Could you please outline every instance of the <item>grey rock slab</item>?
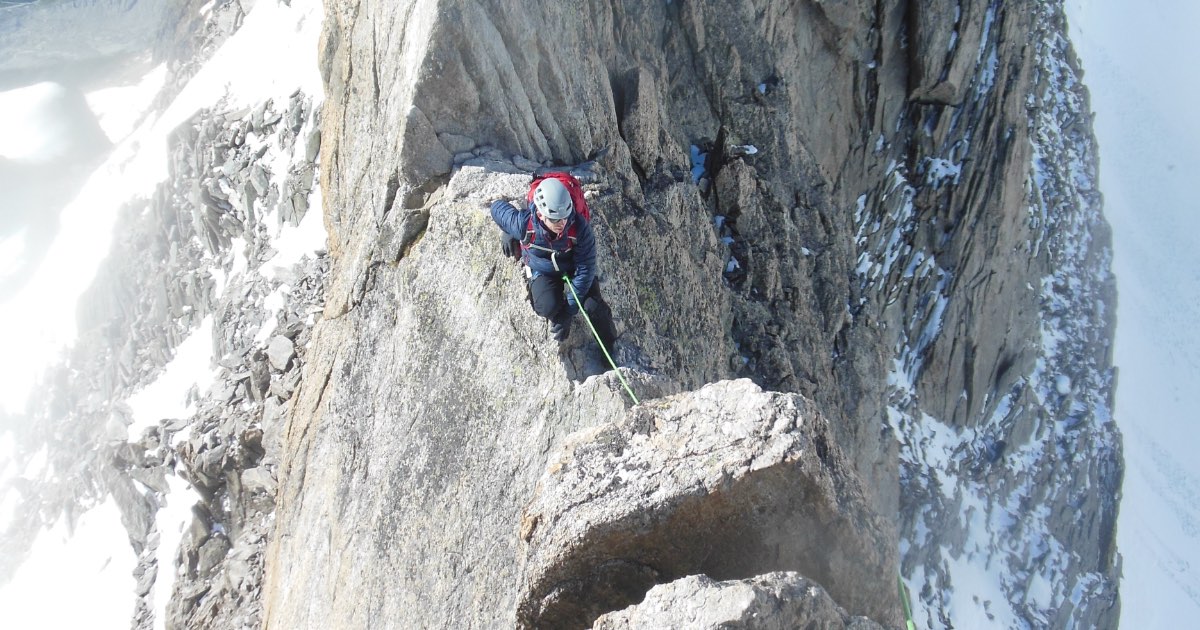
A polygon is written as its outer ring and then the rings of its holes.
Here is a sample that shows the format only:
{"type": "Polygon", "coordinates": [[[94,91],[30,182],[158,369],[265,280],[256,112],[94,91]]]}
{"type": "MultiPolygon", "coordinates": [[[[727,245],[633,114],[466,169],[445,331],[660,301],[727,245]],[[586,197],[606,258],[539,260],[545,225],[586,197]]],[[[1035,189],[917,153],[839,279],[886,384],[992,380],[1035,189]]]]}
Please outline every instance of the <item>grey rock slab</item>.
{"type": "Polygon", "coordinates": [[[295,346],[292,340],[283,335],[279,335],[272,337],[267,348],[267,355],[271,365],[274,369],[281,372],[287,370],[290,363],[295,354],[295,346]]]}
{"type": "Polygon", "coordinates": [[[311,163],[315,163],[320,151],[321,139],[321,133],[319,127],[314,127],[305,140],[305,150],[306,160],[311,163]]]}
{"type": "Polygon", "coordinates": [[[235,158],[230,158],[223,163],[221,167],[221,173],[232,182],[236,180],[247,166],[247,161],[235,158]]]}
{"type": "Polygon", "coordinates": [[[513,156],[512,161],[517,168],[531,172],[535,171],[542,167],[542,164],[519,155],[513,156]]]}
{"type": "Polygon", "coordinates": [[[197,571],[202,575],[208,575],[221,565],[227,554],[230,548],[230,544],[227,538],[223,535],[210,536],[203,544],[198,551],[198,556],[197,571]]]}
{"type": "Polygon", "coordinates": [[[165,476],[166,472],[164,467],[157,466],[152,468],[134,468],[129,471],[130,478],[140,482],[155,491],[164,494],[168,493],[170,489],[165,476]]]}
{"type": "Polygon", "coordinates": [[[281,120],[283,115],[281,112],[271,109],[264,113],[264,116],[262,124],[265,127],[273,126],[281,120]]]}
{"type": "Polygon", "coordinates": [[[271,382],[269,392],[283,401],[289,399],[300,381],[301,377],[299,370],[290,370],[272,382],[271,382]]]}
{"type": "Polygon", "coordinates": [[[255,164],[250,167],[249,181],[253,186],[256,193],[260,196],[265,195],[268,191],[270,185],[270,181],[266,171],[262,166],[255,164]]]}
{"type": "Polygon", "coordinates": [[[145,566],[139,565],[135,570],[136,585],[134,591],[139,596],[144,596],[150,592],[156,580],[158,571],[156,565],[145,566]]]}
{"type": "Polygon", "coordinates": [[[241,473],[241,479],[243,490],[253,493],[273,494],[275,489],[276,482],[271,471],[263,467],[254,467],[246,470],[241,473]]]}
{"type": "Polygon", "coordinates": [[[260,577],[261,563],[256,561],[256,556],[261,554],[261,541],[247,536],[241,536],[233,546],[227,557],[225,565],[225,578],[233,590],[243,590],[249,587],[253,587],[260,577]]]}
{"type": "Polygon", "coordinates": [[[460,154],[468,152],[475,148],[476,144],[474,139],[464,136],[447,132],[437,133],[437,136],[445,149],[456,157],[460,154]]]}
{"type": "Polygon", "coordinates": [[[493,161],[476,157],[456,169],[447,186],[446,196],[452,199],[459,198],[480,199],[482,204],[499,199],[514,201],[525,197],[532,179],[532,174],[518,169],[506,161],[493,161]]]}

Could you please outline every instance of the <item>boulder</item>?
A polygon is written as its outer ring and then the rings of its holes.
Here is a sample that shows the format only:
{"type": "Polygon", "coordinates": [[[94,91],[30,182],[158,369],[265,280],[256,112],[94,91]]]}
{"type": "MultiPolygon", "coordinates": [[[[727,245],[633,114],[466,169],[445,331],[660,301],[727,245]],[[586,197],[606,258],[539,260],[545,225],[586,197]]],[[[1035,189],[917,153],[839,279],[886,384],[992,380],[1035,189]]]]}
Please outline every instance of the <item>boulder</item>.
{"type": "Polygon", "coordinates": [[[824,628],[832,630],[882,630],[887,627],[862,616],[852,616],[839,606],[821,586],[794,572],[776,572],[741,580],[714,581],[706,576],[690,576],[651,588],[644,600],[628,608],[603,615],[592,625],[593,630],[630,630],[677,627],[683,624],[693,630],[721,630],[729,628],[745,628],[749,630],[789,630],[797,628],[824,628]]]}
{"type": "Polygon", "coordinates": [[[811,402],[799,396],[769,393],[745,379],[717,383],[634,407],[624,418],[570,435],[550,463],[522,520],[522,539],[527,542],[526,579],[519,606],[519,624],[532,628],[572,628],[590,625],[599,614],[637,603],[651,585],[698,573],[729,579],[745,578],[774,570],[794,570],[817,582],[853,614],[868,616],[884,624],[900,624],[895,584],[898,567],[895,534],[888,521],[873,512],[848,461],[834,441],[829,425],[811,402]]]}
{"type": "Polygon", "coordinates": [[[291,339],[284,336],[277,336],[272,337],[267,349],[267,356],[273,369],[282,372],[287,370],[293,357],[295,356],[295,346],[291,339]]]}

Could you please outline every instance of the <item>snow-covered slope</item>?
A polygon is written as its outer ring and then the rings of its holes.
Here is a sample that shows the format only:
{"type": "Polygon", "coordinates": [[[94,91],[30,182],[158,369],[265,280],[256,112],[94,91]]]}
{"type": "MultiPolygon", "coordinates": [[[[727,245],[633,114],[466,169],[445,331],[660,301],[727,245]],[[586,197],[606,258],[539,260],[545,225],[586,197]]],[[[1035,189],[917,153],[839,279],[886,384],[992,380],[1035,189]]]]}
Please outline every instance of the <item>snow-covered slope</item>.
{"type": "MultiPolygon", "coordinates": [[[[198,580],[187,549],[205,541],[193,527],[195,506],[214,489],[200,484],[193,462],[177,452],[205,452],[228,440],[228,430],[253,431],[265,403],[262,397],[232,391],[240,384],[239,353],[263,357],[275,339],[296,339],[320,287],[306,289],[326,239],[320,213],[304,211],[321,205],[315,184],[316,125],[323,92],[314,59],[323,10],[318,0],[289,3],[261,2],[198,70],[185,75],[160,67],[129,87],[98,90],[88,98],[116,146],[62,212],[62,225],[33,279],[0,310],[6,346],[26,360],[4,363],[5,413],[0,431],[0,529],[5,530],[0,596],[6,622],[21,627],[139,627],[165,627],[172,592],[198,580]],[[221,390],[256,419],[215,424],[199,402],[210,387],[221,390]],[[88,594],[103,605],[50,606],[65,590],[88,594]],[[228,218],[208,225],[199,189],[228,218]]],[[[218,514],[208,527],[237,547],[237,524],[218,514]]],[[[215,26],[225,17],[207,5],[201,9],[215,26]]],[[[180,624],[187,608],[172,610],[180,624]]],[[[228,36],[215,28],[210,37],[228,36]]]]}
{"type": "Polygon", "coordinates": [[[1014,148],[987,136],[988,129],[966,125],[963,134],[944,134],[941,122],[924,127],[938,151],[913,164],[892,162],[884,186],[861,198],[857,217],[861,252],[857,274],[866,295],[886,305],[901,326],[892,362],[888,422],[901,441],[902,576],[913,600],[913,615],[918,627],[1095,627],[1111,621],[1117,604],[1114,528],[1122,473],[1120,437],[1112,417],[1111,340],[1115,305],[1108,228],[1102,215],[1088,102],[1056,2],[1033,3],[1026,67],[1015,64],[996,37],[998,6],[990,5],[964,102],[954,110],[950,129],[1008,101],[1027,111],[1027,135],[1000,128],[1003,137],[1029,138],[1014,148]],[[988,192],[977,164],[988,162],[984,150],[1028,155],[1028,169],[1007,184],[1023,186],[990,205],[991,218],[976,219],[954,207],[988,192]],[[997,262],[978,264],[972,257],[925,236],[941,217],[930,212],[931,206],[959,221],[989,224],[980,239],[999,243],[997,262]],[[994,366],[980,360],[991,338],[999,348],[994,366]],[[1029,92],[1013,94],[1009,87],[1027,72],[1029,92]],[[872,204],[885,210],[883,215],[866,211],[872,204]]]}

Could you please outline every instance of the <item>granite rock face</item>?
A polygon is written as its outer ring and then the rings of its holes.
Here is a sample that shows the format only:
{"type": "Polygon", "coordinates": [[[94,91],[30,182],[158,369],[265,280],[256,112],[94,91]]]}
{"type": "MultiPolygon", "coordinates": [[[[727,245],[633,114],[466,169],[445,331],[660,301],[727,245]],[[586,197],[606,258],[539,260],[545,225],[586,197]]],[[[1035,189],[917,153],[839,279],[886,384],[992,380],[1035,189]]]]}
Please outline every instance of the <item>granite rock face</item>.
{"type": "MultiPolygon", "coordinates": [[[[528,310],[517,269],[499,256],[484,201],[520,198],[533,171],[555,165],[586,172],[605,292],[619,321],[618,361],[639,378],[661,378],[678,392],[741,376],[766,389],[802,394],[826,420],[872,511],[897,520],[903,569],[924,619],[948,619],[956,565],[1001,560],[1003,613],[1035,625],[1050,614],[1089,623],[1115,619],[1116,563],[1112,543],[1120,454],[1111,418],[1111,317],[1106,234],[1084,179],[1061,178],[1046,155],[1081,134],[1053,134],[1067,118],[1040,123],[1039,110],[1086,117],[1086,101],[1063,97],[1079,87],[1047,69],[1071,63],[1058,5],[1040,2],[965,5],[849,2],[523,3],[454,1],[380,4],[335,0],[328,3],[321,64],[327,87],[321,169],[332,264],[326,317],[317,329],[288,427],[265,596],[268,628],[315,624],[507,627],[528,618],[520,585],[534,580],[517,527],[537,493],[539,474],[575,431],[614,422],[624,414],[618,387],[587,380],[600,369],[580,333],[558,350],[528,310]],[[1039,394],[1047,365],[1066,365],[1049,307],[1087,315],[1065,333],[1091,370],[1069,404],[1039,394]],[[1052,538],[1057,562],[1050,576],[1031,547],[1005,548],[1002,513],[1021,525],[1024,539],[1052,538]],[[1074,503],[1070,470],[1095,491],[1094,528],[1063,518],[1074,503]],[[1027,456],[1064,440],[1092,456],[1067,465],[1027,456]],[[1049,281],[1068,258],[1090,284],[1049,281]],[[1093,596],[1075,607],[1061,605],[1075,584],[1086,584],[1093,596]],[[950,487],[933,490],[944,457],[956,462],[950,487]],[[1060,220],[1078,226],[1074,245],[1052,239],[1060,220]],[[973,505],[998,517],[982,529],[972,524],[973,505]],[[1046,472],[1056,480],[1046,492],[1029,490],[1046,472]],[[1022,497],[1050,502],[1050,519],[1022,497]],[[1049,596],[1031,587],[1058,578],[1049,596]],[[1011,489],[992,497],[989,485],[1011,489]]],[[[1085,173],[1095,164],[1071,148],[1085,173]]]]}

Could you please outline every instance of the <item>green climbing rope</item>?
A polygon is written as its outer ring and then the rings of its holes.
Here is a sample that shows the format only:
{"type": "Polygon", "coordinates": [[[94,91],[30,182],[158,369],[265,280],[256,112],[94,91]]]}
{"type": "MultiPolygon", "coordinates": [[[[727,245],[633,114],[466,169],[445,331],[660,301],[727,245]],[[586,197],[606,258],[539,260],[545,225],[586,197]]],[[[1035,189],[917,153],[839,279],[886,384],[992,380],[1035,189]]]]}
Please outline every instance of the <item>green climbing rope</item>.
{"type": "Polygon", "coordinates": [[[912,617],[911,608],[911,604],[908,592],[903,582],[902,577],[898,574],[897,576],[900,598],[902,602],[904,610],[907,630],[915,630],[915,625],[912,617]]]}
{"type": "Polygon", "coordinates": [[[564,282],[569,289],[585,320],[597,341],[605,357],[616,373],[625,390],[635,405],[640,403],[621,372],[617,367],[608,350],[604,345],[586,310],[581,307],[583,303],[574,288],[569,277],[565,275],[562,275],[564,282]]]}

